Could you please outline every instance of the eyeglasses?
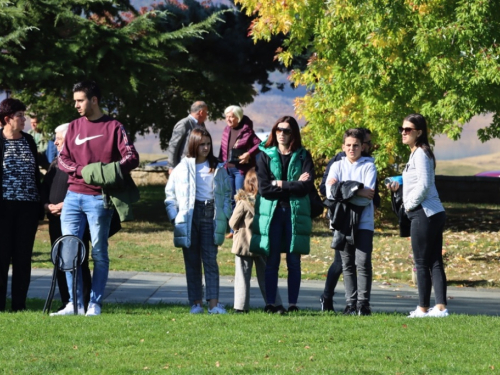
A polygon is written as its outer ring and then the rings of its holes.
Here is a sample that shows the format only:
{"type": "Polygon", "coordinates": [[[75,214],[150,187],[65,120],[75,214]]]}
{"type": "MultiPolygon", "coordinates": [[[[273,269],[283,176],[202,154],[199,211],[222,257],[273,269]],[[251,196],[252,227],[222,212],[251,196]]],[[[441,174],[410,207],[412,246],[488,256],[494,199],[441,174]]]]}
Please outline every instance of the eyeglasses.
{"type": "Polygon", "coordinates": [[[399,127],[398,129],[400,134],[406,134],[410,133],[414,130],[416,130],[415,128],[407,127],[399,127]]]}
{"type": "Polygon", "coordinates": [[[284,128],[278,127],[276,128],[276,132],[280,132],[284,134],[285,135],[291,135],[292,133],[292,129],[288,128],[284,128]]]}

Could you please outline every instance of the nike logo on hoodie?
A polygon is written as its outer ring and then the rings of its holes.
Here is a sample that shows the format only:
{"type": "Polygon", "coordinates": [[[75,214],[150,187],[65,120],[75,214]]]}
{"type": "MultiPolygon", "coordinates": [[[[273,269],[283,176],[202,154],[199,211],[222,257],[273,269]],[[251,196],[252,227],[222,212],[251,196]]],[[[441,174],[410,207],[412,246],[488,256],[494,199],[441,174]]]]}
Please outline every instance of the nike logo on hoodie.
{"type": "Polygon", "coordinates": [[[75,140],[75,144],[77,145],[81,145],[86,142],[93,139],[104,136],[102,135],[104,134],[88,137],[81,139],[79,138],[79,134],[78,134],[75,140]]]}

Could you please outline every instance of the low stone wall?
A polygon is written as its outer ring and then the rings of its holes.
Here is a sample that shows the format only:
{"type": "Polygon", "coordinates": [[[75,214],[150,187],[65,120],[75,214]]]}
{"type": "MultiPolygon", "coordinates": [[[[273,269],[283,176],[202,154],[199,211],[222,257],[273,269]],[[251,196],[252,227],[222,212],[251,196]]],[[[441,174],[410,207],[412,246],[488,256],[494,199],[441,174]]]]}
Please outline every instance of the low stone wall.
{"type": "Polygon", "coordinates": [[[500,204],[500,178],[488,177],[464,176],[446,176],[438,175],[435,179],[437,188],[441,201],[445,202],[468,203],[500,204]]]}

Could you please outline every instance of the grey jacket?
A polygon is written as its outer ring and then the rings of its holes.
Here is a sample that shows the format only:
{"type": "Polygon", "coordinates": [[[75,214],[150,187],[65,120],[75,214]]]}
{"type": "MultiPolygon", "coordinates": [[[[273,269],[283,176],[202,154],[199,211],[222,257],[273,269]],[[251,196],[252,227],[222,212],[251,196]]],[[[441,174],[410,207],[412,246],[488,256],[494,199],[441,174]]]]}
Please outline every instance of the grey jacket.
{"type": "Polygon", "coordinates": [[[190,116],[188,116],[177,123],[174,127],[173,132],[168,144],[167,153],[168,161],[171,168],[175,168],[179,164],[181,159],[187,154],[187,149],[189,136],[192,130],[197,127],[205,127],[205,123],[199,124],[190,116]]]}

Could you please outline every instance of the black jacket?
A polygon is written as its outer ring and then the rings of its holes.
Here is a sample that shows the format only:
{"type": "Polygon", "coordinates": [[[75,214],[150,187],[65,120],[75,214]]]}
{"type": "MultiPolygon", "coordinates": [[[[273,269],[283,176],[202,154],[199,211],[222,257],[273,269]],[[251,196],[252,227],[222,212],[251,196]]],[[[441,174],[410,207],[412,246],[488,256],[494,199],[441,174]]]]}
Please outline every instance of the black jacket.
{"type": "Polygon", "coordinates": [[[330,220],[330,225],[334,232],[331,247],[337,250],[344,250],[346,244],[354,245],[354,237],[357,232],[362,211],[364,210],[364,206],[358,206],[348,202],[356,193],[360,189],[364,189],[364,184],[356,181],[345,181],[338,182],[331,186],[332,199],[327,200],[326,203],[330,220]]]}

